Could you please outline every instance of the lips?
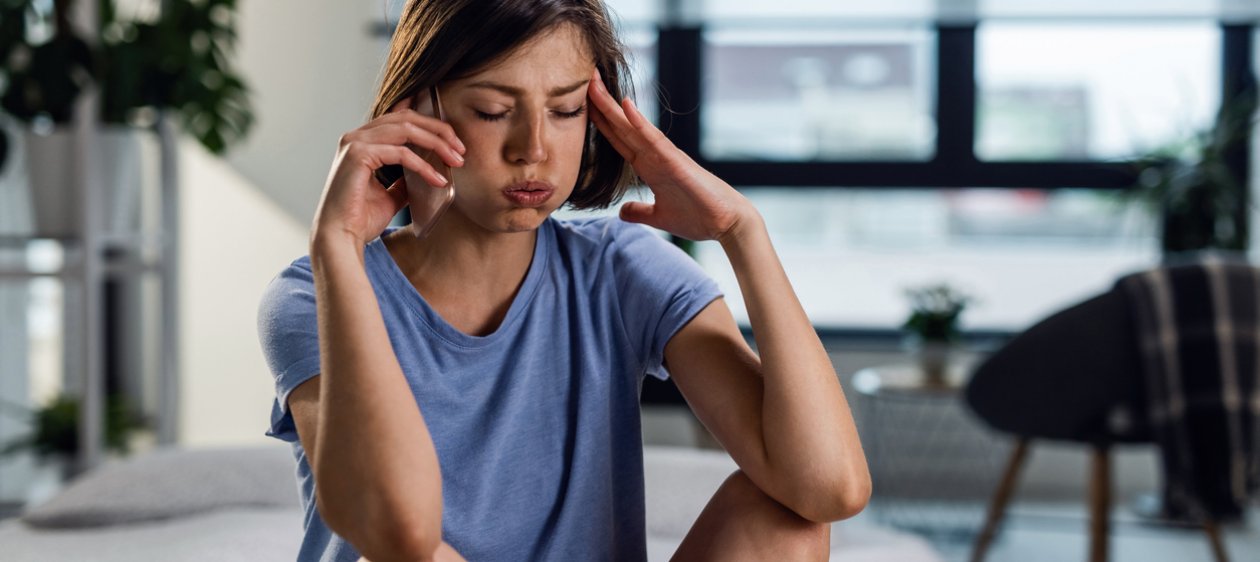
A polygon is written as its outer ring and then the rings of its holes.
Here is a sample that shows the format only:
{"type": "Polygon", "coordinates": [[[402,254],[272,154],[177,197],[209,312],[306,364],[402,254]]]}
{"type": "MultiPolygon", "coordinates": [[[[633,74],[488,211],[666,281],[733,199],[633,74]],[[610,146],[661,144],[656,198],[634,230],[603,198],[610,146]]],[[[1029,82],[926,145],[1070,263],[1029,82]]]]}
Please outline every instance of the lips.
{"type": "Polygon", "coordinates": [[[537,180],[527,180],[512,184],[504,189],[503,193],[506,198],[519,206],[528,207],[537,207],[545,203],[555,191],[555,187],[545,181],[537,180]]]}

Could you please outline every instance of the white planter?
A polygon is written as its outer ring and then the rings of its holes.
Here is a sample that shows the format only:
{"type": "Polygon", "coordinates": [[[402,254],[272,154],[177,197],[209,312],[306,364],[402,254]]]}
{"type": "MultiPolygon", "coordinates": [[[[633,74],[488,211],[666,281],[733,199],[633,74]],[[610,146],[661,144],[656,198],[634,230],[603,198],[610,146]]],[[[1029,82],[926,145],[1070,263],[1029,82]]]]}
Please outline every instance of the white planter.
{"type": "MultiPolygon", "coordinates": [[[[81,203],[84,199],[78,190],[73,169],[75,165],[73,130],[61,126],[45,136],[28,130],[24,132],[26,160],[34,219],[34,233],[39,236],[56,237],[74,237],[83,234],[81,203]]],[[[104,208],[101,212],[103,230],[108,233],[124,234],[136,231],[139,225],[140,201],[142,182],[142,142],[153,133],[145,129],[105,124],[98,131],[99,139],[94,151],[99,155],[99,186],[104,191],[98,200],[104,208]]]]}
{"type": "Polygon", "coordinates": [[[923,374],[925,383],[935,385],[942,385],[946,381],[948,365],[953,349],[952,345],[946,342],[928,341],[921,343],[917,351],[917,356],[920,367],[923,374]]]}
{"type": "Polygon", "coordinates": [[[57,494],[65,485],[68,479],[70,458],[62,456],[52,456],[36,461],[24,500],[26,509],[32,508],[44,503],[57,494]]]}

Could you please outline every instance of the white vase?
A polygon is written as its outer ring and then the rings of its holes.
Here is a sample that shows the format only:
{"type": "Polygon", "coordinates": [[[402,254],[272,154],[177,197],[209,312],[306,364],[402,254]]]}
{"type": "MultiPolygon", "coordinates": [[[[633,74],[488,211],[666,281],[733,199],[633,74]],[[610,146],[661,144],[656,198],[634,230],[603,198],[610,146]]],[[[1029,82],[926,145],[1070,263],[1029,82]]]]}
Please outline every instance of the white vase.
{"type": "Polygon", "coordinates": [[[68,479],[71,459],[65,456],[55,455],[40,459],[37,457],[24,500],[26,509],[35,507],[44,503],[61,491],[68,479]]]}
{"type": "Polygon", "coordinates": [[[917,351],[918,361],[923,374],[925,383],[938,385],[942,385],[946,382],[949,360],[953,347],[949,342],[931,341],[923,341],[917,351]]]}
{"type": "MultiPolygon", "coordinates": [[[[54,237],[75,237],[84,233],[81,225],[83,196],[79,194],[73,169],[75,163],[73,130],[67,127],[59,127],[47,134],[38,134],[28,129],[24,132],[26,160],[34,219],[34,233],[39,236],[54,237]]],[[[105,208],[101,212],[102,227],[106,233],[121,234],[135,232],[139,226],[142,179],[142,142],[154,133],[145,129],[115,125],[102,125],[98,130],[98,142],[94,148],[99,156],[99,185],[103,192],[98,202],[105,208]]]]}
{"type": "Polygon", "coordinates": [[[74,184],[73,165],[73,132],[67,128],[57,128],[46,134],[38,134],[30,130],[24,131],[24,143],[30,200],[34,219],[33,232],[36,236],[53,237],[73,237],[79,233],[80,199],[74,184]]]}

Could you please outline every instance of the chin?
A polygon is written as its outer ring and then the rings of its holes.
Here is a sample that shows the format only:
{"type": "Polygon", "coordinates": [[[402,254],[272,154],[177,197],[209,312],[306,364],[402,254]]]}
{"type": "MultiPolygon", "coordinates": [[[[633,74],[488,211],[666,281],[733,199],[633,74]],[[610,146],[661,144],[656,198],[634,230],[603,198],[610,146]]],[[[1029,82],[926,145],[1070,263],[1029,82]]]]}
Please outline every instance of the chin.
{"type": "Polygon", "coordinates": [[[510,233],[531,231],[537,229],[554,211],[554,209],[532,208],[526,209],[512,209],[507,211],[500,220],[502,227],[502,231],[510,233]]]}

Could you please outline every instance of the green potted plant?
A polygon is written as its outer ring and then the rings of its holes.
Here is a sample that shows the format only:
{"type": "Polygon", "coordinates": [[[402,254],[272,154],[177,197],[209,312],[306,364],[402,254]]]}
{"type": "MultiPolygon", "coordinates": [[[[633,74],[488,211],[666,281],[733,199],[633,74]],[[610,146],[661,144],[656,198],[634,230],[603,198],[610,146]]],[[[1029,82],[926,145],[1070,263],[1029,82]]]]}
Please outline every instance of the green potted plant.
{"type": "MultiPolygon", "coordinates": [[[[159,112],[170,112],[182,129],[214,154],[222,154],[247,135],[253,123],[248,87],[229,61],[235,42],[235,0],[163,0],[160,13],[149,16],[119,14],[116,0],[98,0],[98,42],[87,49],[66,18],[75,0],[55,0],[53,13],[40,13],[37,0],[0,0],[0,29],[5,33],[0,45],[0,75],[3,79],[3,110],[26,125],[28,167],[34,176],[59,172],[64,175],[43,181],[32,176],[32,195],[41,196],[71,184],[64,161],[70,150],[69,124],[74,103],[88,80],[99,87],[102,176],[110,189],[134,189],[139,183],[140,144],[144,135],[150,135],[159,112]],[[46,41],[47,29],[54,29],[55,41],[46,41]],[[38,65],[32,64],[36,53],[44,53],[38,65]]],[[[107,229],[122,230],[133,228],[138,192],[107,193],[107,229]]],[[[78,214],[71,209],[60,223],[47,217],[37,221],[37,231],[46,235],[73,235],[78,214]]],[[[53,195],[55,203],[35,202],[37,217],[44,211],[64,209],[66,201],[76,200],[63,192],[53,195]]]]}
{"type": "MultiPolygon", "coordinates": [[[[56,0],[48,12],[45,4],[27,0],[0,0],[0,76],[3,80],[3,88],[0,92],[0,109],[23,127],[36,233],[55,236],[71,233],[79,213],[78,197],[70,197],[66,190],[71,183],[70,169],[63,161],[70,152],[70,133],[66,130],[72,119],[75,102],[93,78],[94,55],[86,41],[76,33],[67,16],[69,0],[56,0]]],[[[8,158],[9,137],[0,129],[0,137],[4,138],[5,150],[0,151],[0,169],[4,168],[8,158]]]]}
{"type": "Polygon", "coordinates": [[[950,354],[961,338],[959,322],[962,313],[975,299],[943,283],[905,289],[905,293],[911,302],[911,314],[901,328],[907,335],[906,344],[915,353],[926,380],[930,383],[944,383],[950,354]]]}
{"type": "Polygon", "coordinates": [[[1152,150],[1135,161],[1139,182],[1128,192],[1161,219],[1161,250],[1166,259],[1180,253],[1208,250],[1245,251],[1248,245],[1248,233],[1240,212],[1245,200],[1245,186],[1233,173],[1228,160],[1254,125],[1253,117],[1256,109],[1255,92],[1247,92],[1222,105],[1212,125],[1184,139],[1152,150]]]}
{"type": "Polygon", "coordinates": [[[150,21],[119,18],[114,0],[98,0],[100,4],[100,66],[98,74],[102,93],[101,115],[105,123],[150,125],[155,110],[172,110],[176,115],[184,132],[194,137],[212,153],[220,155],[247,136],[254,120],[246,82],[229,61],[236,42],[235,21],[236,0],[164,0],[159,17],[150,21]]]}

